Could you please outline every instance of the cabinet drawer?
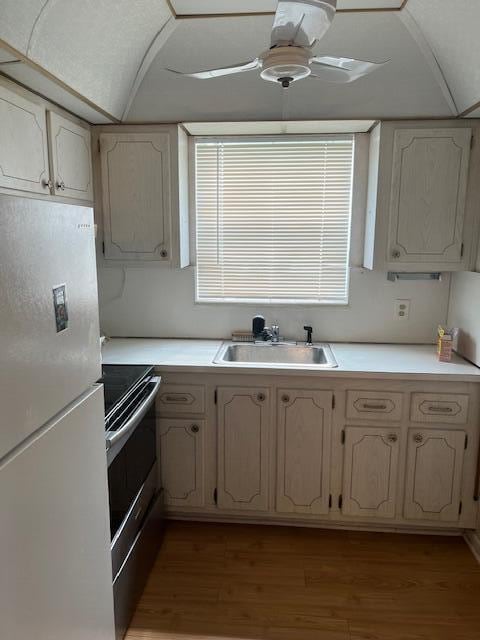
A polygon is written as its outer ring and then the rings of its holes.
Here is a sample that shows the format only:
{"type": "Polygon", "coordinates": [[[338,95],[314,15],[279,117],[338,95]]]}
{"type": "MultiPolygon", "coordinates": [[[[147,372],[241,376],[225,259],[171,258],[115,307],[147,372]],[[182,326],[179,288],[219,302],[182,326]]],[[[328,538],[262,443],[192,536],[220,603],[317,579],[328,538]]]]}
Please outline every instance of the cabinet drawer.
{"type": "Polygon", "coordinates": [[[162,414],[203,414],[205,411],[205,388],[201,385],[184,385],[166,384],[161,386],[159,394],[157,396],[157,410],[162,414]]]}
{"type": "Polygon", "coordinates": [[[413,393],[411,403],[411,422],[436,423],[443,423],[466,424],[468,417],[468,407],[469,399],[468,395],[454,394],[413,393]]]}
{"type": "Polygon", "coordinates": [[[388,421],[400,421],[402,416],[402,403],[403,397],[401,393],[392,392],[352,390],[347,392],[346,413],[346,417],[350,419],[362,419],[388,421]]]}

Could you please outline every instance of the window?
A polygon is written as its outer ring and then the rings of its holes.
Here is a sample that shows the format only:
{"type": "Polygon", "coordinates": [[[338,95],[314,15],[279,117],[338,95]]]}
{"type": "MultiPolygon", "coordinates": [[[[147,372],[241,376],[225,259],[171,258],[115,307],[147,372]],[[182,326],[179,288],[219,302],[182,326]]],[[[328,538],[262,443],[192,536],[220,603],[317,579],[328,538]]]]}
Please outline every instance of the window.
{"type": "Polygon", "coordinates": [[[346,304],[348,300],[351,205],[354,140],[352,136],[331,136],[318,138],[197,139],[195,144],[196,238],[196,298],[198,302],[242,302],[249,303],[346,304]]]}

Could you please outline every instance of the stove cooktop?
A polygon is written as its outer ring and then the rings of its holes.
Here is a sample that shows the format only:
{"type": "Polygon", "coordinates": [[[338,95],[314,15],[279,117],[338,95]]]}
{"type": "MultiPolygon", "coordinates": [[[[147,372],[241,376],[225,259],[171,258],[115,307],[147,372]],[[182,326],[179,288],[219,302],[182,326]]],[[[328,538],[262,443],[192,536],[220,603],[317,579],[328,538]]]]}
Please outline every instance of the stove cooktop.
{"type": "Polygon", "coordinates": [[[136,386],[138,382],[147,376],[152,372],[153,367],[148,365],[114,365],[102,365],[102,377],[98,382],[104,384],[105,410],[105,415],[109,414],[115,406],[119,405],[124,397],[127,396],[131,389],[136,386]]]}

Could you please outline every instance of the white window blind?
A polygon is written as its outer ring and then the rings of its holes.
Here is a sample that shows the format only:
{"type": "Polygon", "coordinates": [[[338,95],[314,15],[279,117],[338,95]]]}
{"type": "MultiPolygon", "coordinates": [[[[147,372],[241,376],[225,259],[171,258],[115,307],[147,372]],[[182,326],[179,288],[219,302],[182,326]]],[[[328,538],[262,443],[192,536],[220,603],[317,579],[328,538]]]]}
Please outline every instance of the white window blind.
{"type": "Polygon", "coordinates": [[[348,302],[350,226],[353,161],[353,136],[315,139],[277,139],[197,140],[195,146],[196,180],[196,300],[202,302],[244,302],[344,304],[348,302]]]}

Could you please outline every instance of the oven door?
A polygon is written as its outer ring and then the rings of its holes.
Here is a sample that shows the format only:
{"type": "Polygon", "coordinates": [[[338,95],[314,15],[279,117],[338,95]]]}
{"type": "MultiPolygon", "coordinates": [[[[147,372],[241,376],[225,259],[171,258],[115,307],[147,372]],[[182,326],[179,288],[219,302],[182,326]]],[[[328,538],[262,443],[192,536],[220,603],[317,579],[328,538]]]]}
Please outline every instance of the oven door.
{"type": "Polygon", "coordinates": [[[107,432],[107,451],[111,538],[113,548],[121,533],[127,528],[127,522],[134,521],[135,525],[132,533],[136,534],[142,523],[142,516],[157,488],[155,398],[160,382],[159,378],[150,381],[139,391],[122,414],[121,419],[117,423],[117,429],[107,432]]]}

